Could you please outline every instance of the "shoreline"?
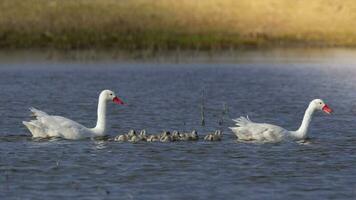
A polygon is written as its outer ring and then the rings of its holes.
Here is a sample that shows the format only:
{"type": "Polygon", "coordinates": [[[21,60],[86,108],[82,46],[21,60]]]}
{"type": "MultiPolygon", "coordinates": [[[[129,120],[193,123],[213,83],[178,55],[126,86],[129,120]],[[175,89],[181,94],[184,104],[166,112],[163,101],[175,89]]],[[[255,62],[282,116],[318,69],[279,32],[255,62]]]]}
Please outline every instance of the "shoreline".
{"type": "Polygon", "coordinates": [[[106,49],[110,50],[135,51],[167,51],[192,50],[203,51],[236,50],[286,48],[356,48],[356,40],[328,39],[321,36],[315,37],[318,39],[310,39],[295,35],[291,36],[287,36],[275,37],[266,35],[248,36],[239,36],[239,34],[184,34],[150,33],[128,33],[125,35],[121,33],[99,34],[88,35],[86,34],[70,33],[67,35],[43,34],[45,33],[32,34],[0,33],[0,49],[45,49],[68,50],[86,50],[95,49],[99,50],[106,49]]]}
{"type": "Polygon", "coordinates": [[[156,63],[190,63],[194,62],[199,63],[223,63],[258,62],[269,62],[293,59],[297,56],[301,62],[325,59],[340,58],[346,61],[354,61],[356,56],[356,48],[307,48],[303,47],[287,48],[274,47],[261,49],[215,50],[200,51],[194,50],[179,50],[159,51],[143,50],[131,51],[115,49],[100,49],[62,50],[45,48],[39,49],[0,49],[0,60],[4,63],[15,63],[19,62],[24,63],[37,63],[76,62],[81,63],[112,62],[125,63],[136,62],[143,63],[147,62],[156,63]]]}

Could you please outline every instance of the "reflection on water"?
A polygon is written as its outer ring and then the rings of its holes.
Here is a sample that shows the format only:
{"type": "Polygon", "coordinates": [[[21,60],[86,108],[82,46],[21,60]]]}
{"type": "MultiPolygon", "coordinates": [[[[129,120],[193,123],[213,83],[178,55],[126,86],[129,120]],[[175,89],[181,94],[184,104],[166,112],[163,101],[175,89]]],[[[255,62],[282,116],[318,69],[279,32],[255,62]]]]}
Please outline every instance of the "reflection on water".
{"type": "Polygon", "coordinates": [[[94,53],[92,59],[59,55],[45,56],[41,53],[15,52],[0,53],[0,83],[1,87],[0,110],[1,117],[0,137],[0,199],[32,199],[44,196],[48,199],[129,199],[184,199],[209,199],[242,197],[246,199],[332,199],[354,199],[356,183],[356,156],[355,138],[356,118],[354,110],[356,93],[356,65],[355,50],[309,50],[292,50],[249,51],[217,53],[173,52],[163,55],[151,55],[133,60],[129,57],[94,53]],[[124,106],[109,105],[108,117],[111,137],[127,132],[131,129],[145,129],[150,133],[157,133],[166,130],[190,131],[196,129],[200,135],[200,140],[196,142],[154,143],[119,143],[106,139],[71,141],[56,139],[31,139],[21,121],[30,119],[28,107],[33,106],[52,114],[65,116],[90,127],[95,125],[97,97],[100,91],[106,88],[112,89],[130,105],[124,106]],[[254,144],[237,142],[227,127],[232,126],[231,118],[248,115],[253,121],[274,123],[291,130],[298,128],[309,100],[322,97],[336,112],[330,116],[317,113],[313,119],[309,135],[310,139],[302,143],[288,142],[273,144],[254,144]],[[225,131],[222,142],[206,142],[202,140],[205,134],[218,129],[225,131]],[[201,108],[203,90],[205,106],[205,126],[201,126],[201,108]],[[227,112],[222,121],[222,113],[226,108],[227,112]]]}

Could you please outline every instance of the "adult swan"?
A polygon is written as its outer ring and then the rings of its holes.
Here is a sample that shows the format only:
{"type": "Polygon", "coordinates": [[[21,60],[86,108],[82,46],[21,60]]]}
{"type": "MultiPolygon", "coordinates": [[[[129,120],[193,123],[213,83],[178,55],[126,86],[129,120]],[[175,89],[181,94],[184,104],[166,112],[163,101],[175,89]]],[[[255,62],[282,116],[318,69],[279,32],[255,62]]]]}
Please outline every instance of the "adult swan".
{"type": "Polygon", "coordinates": [[[256,123],[247,118],[243,117],[234,120],[236,123],[237,127],[229,127],[234,133],[237,136],[238,140],[247,141],[270,142],[278,142],[284,139],[301,140],[306,138],[308,130],[314,111],[321,110],[329,114],[333,111],[333,110],[320,99],[316,99],[311,101],[308,107],[305,112],[303,120],[299,129],[295,131],[289,131],[279,126],[263,123],[256,123]]]}
{"type": "Polygon", "coordinates": [[[31,113],[32,112],[36,119],[29,121],[30,122],[23,121],[23,124],[28,128],[31,133],[33,137],[38,138],[59,137],[74,140],[86,138],[92,138],[97,136],[101,136],[105,135],[106,125],[106,107],[107,101],[112,101],[117,104],[124,104],[122,100],[115,95],[115,93],[109,90],[103,90],[99,96],[97,114],[97,125],[93,128],[88,128],[72,120],[59,116],[53,116],[41,111],[34,108],[30,108],[31,113]]]}

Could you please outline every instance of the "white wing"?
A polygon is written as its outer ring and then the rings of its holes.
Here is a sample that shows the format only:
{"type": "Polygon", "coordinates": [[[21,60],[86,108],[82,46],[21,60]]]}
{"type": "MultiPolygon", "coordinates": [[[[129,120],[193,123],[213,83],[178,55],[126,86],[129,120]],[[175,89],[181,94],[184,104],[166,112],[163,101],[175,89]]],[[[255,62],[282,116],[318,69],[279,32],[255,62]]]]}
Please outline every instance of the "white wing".
{"type": "Polygon", "coordinates": [[[50,137],[62,137],[68,139],[78,139],[91,136],[88,129],[82,125],[72,120],[59,116],[52,116],[42,111],[38,110],[34,108],[30,108],[31,111],[36,118],[36,119],[29,122],[22,122],[30,131],[34,137],[39,137],[43,138],[50,137]]]}
{"type": "Polygon", "coordinates": [[[231,131],[232,130],[239,140],[248,140],[246,141],[255,140],[265,142],[276,142],[281,141],[288,131],[281,127],[274,125],[263,123],[257,123],[253,122],[247,117],[248,118],[242,117],[232,120],[236,122],[237,127],[230,127],[231,131]]]}

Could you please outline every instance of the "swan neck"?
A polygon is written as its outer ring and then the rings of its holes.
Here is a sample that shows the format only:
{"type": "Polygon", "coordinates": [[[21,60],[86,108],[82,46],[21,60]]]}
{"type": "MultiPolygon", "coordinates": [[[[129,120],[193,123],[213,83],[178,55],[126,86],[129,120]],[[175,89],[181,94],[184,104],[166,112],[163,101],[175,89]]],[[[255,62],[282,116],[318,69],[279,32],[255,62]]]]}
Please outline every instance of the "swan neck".
{"type": "Polygon", "coordinates": [[[106,99],[101,96],[100,96],[98,101],[97,116],[97,123],[95,129],[98,135],[103,135],[105,133],[106,125],[106,99]]]}
{"type": "Polygon", "coordinates": [[[305,138],[307,134],[311,120],[315,110],[314,106],[310,105],[309,105],[305,112],[302,123],[301,124],[299,128],[296,132],[296,137],[300,138],[301,139],[305,138]]]}

